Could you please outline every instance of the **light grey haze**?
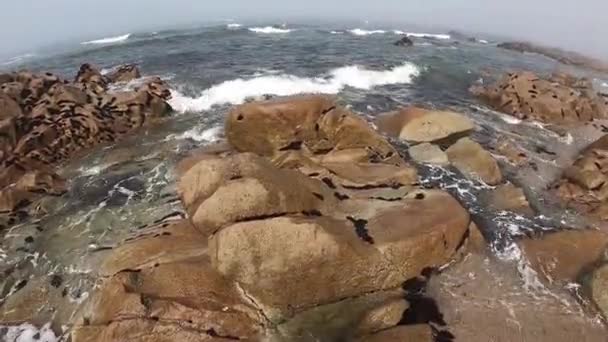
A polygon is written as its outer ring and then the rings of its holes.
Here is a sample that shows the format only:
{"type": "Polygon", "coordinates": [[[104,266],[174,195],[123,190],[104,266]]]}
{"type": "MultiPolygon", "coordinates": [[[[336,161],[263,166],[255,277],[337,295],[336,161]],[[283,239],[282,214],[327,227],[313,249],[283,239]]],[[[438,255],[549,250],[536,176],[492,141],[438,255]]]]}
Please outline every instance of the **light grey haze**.
{"type": "Polygon", "coordinates": [[[373,0],[171,0],[4,0],[0,12],[0,55],[9,56],[62,42],[76,42],[88,39],[95,39],[137,31],[152,30],[190,25],[202,25],[223,19],[248,20],[275,20],[304,22],[310,20],[330,22],[348,20],[363,22],[368,19],[370,29],[375,25],[385,27],[389,23],[396,29],[407,29],[409,24],[430,28],[455,29],[481,33],[496,34],[533,41],[585,53],[608,60],[608,42],[605,38],[608,31],[606,20],[608,13],[608,0],[373,0]]]}

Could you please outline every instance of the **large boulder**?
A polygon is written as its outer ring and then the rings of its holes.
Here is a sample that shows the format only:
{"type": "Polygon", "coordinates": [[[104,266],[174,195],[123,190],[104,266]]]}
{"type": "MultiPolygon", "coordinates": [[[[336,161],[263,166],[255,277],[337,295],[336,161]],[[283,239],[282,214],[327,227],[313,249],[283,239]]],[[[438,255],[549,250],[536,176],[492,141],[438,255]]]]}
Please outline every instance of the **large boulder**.
{"type": "Polygon", "coordinates": [[[593,271],[589,280],[589,287],[591,298],[598,308],[605,319],[608,319],[608,262],[599,267],[593,271]]]}
{"type": "Polygon", "coordinates": [[[479,179],[489,185],[496,185],[502,182],[502,174],[497,162],[488,151],[487,151],[478,143],[468,138],[462,138],[457,142],[446,150],[450,162],[465,175],[473,179],[479,179]]]}
{"type": "Polygon", "coordinates": [[[377,120],[377,124],[380,130],[391,136],[397,137],[402,140],[414,143],[426,143],[430,142],[441,143],[451,142],[469,134],[475,127],[474,123],[463,115],[453,112],[429,110],[415,107],[408,107],[398,111],[381,115],[377,120]]]}
{"type": "Polygon", "coordinates": [[[439,146],[428,143],[421,143],[423,144],[416,145],[409,148],[408,152],[414,161],[421,163],[444,166],[449,165],[449,160],[447,155],[439,146]]]}
{"type": "Polygon", "coordinates": [[[98,69],[89,64],[82,64],[74,80],[74,84],[80,87],[84,90],[88,90],[95,94],[101,94],[106,91],[108,86],[108,82],[107,78],[102,75],[98,69]]]}
{"type": "Polygon", "coordinates": [[[493,85],[485,86],[476,86],[471,89],[472,93],[496,110],[507,113],[522,119],[534,119],[542,122],[556,124],[580,124],[600,118],[606,118],[608,111],[607,101],[591,89],[585,88],[575,88],[572,81],[568,81],[564,84],[553,82],[563,80],[562,78],[551,80],[544,79],[531,72],[510,73],[493,85]]]}
{"type": "Polygon", "coordinates": [[[221,230],[211,237],[209,245],[213,265],[225,276],[238,282],[262,307],[267,316],[274,320],[280,320],[306,308],[373,291],[390,289],[415,276],[427,267],[438,267],[449,261],[455,253],[469,225],[469,214],[449,195],[440,191],[419,191],[399,201],[369,200],[341,200],[341,207],[328,214],[307,216],[288,216],[236,223],[221,230]],[[410,222],[406,227],[401,222],[410,222]]]}

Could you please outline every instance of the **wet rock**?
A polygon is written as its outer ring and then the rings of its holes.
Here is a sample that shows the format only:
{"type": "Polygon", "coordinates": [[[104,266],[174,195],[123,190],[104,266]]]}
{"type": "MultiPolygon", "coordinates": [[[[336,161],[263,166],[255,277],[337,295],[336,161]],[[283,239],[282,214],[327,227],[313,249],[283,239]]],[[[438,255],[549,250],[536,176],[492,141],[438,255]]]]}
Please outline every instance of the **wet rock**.
{"type": "Polygon", "coordinates": [[[414,45],[413,41],[407,36],[405,36],[403,37],[394,43],[395,46],[408,47],[410,47],[414,45]]]}
{"type": "Polygon", "coordinates": [[[431,142],[440,143],[444,143],[454,141],[461,137],[468,135],[475,127],[472,121],[458,113],[451,112],[430,110],[414,107],[409,107],[398,111],[385,114],[380,116],[377,120],[377,124],[379,129],[389,135],[397,137],[403,140],[415,143],[431,142]]]}
{"type": "Polygon", "coordinates": [[[436,341],[433,335],[432,328],[428,325],[411,325],[407,326],[401,326],[379,332],[356,340],[358,342],[395,342],[410,341],[429,342],[436,341]]]}
{"type": "Polygon", "coordinates": [[[413,160],[420,163],[438,165],[442,166],[449,165],[448,155],[443,151],[436,145],[428,143],[421,143],[423,144],[416,145],[409,148],[408,151],[413,160]]]}
{"type": "Polygon", "coordinates": [[[119,67],[116,71],[112,73],[107,77],[111,83],[124,82],[128,82],[141,77],[141,75],[137,65],[131,64],[126,64],[128,65],[123,65],[119,67]]]}
{"type": "Polygon", "coordinates": [[[606,117],[608,113],[608,106],[607,101],[592,90],[585,88],[581,89],[570,86],[571,82],[563,84],[544,79],[530,72],[521,72],[507,75],[495,84],[486,87],[478,86],[471,88],[471,92],[496,110],[510,114],[521,119],[534,119],[545,123],[560,124],[582,124],[597,119],[606,117]]]}
{"type": "Polygon", "coordinates": [[[597,262],[602,261],[605,257],[605,253],[608,247],[608,234],[600,231],[590,230],[571,230],[547,234],[539,239],[524,239],[519,242],[520,247],[531,266],[536,271],[548,281],[561,283],[577,281],[585,272],[597,262]]]}
{"type": "Polygon", "coordinates": [[[409,306],[403,298],[404,294],[403,290],[398,290],[378,292],[354,298],[350,298],[334,303],[315,307],[298,314],[286,322],[277,326],[278,335],[276,340],[287,341],[324,341],[351,340],[359,336],[369,334],[396,326],[400,321],[405,310],[409,306]]]}
{"type": "Polygon", "coordinates": [[[526,151],[518,146],[513,142],[507,139],[503,138],[499,138],[495,148],[496,153],[506,158],[508,162],[516,166],[524,166],[529,162],[529,158],[526,151]]]}
{"type": "Polygon", "coordinates": [[[585,316],[579,305],[568,293],[560,292],[549,293],[547,289],[538,289],[533,278],[526,273],[527,277],[522,278],[515,264],[503,262],[480,254],[472,253],[461,262],[453,265],[431,279],[426,291],[436,302],[442,313],[449,332],[455,336],[453,341],[480,342],[494,341],[498,342],[529,341],[549,342],[554,341],[574,341],[581,340],[593,342],[605,341],[607,331],[601,322],[585,316]]]}
{"type": "Polygon", "coordinates": [[[524,215],[530,216],[534,215],[534,211],[532,210],[522,189],[517,187],[512,184],[504,184],[506,185],[501,185],[492,190],[486,195],[489,205],[495,209],[501,211],[509,211],[524,215]]]}
{"type": "Polygon", "coordinates": [[[479,179],[490,185],[496,185],[502,182],[502,173],[496,161],[489,152],[488,152],[479,144],[468,138],[462,138],[457,142],[446,150],[450,163],[468,177],[479,179]]]}
{"type": "Polygon", "coordinates": [[[604,264],[604,265],[596,269],[591,275],[589,282],[590,290],[592,299],[599,309],[605,319],[608,319],[608,264],[604,264]]]}
{"type": "Polygon", "coordinates": [[[74,81],[75,84],[82,89],[90,91],[96,94],[101,94],[107,90],[108,82],[107,78],[102,75],[99,70],[95,68],[89,64],[83,64],[80,68],[74,81]]]}

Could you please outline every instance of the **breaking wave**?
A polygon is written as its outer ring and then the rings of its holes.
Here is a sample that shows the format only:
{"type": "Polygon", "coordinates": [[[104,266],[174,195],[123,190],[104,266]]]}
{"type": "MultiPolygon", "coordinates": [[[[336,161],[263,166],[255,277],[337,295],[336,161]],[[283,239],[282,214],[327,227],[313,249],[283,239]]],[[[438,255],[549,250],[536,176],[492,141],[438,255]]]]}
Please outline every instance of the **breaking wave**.
{"type": "Polygon", "coordinates": [[[436,34],[426,33],[406,32],[398,30],[395,30],[392,32],[398,35],[405,35],[409,37],[422,38],[431,38],[438,39],[447,40],[451,39],[451,36],[447,34],[436,34]]]}
{"type": "Polygon", "coordinates": [[[358,65],[341,67],[333,70],[322,76],[311,78],[301,77],[287,74],[258,76],[248,79],[240,78],[223,82],[203,91],[200,96],[193,98],[175,92],[170,102],[173,108],[179,112],[198,111],[210,110],[214,105],[229,104],[241,104],[248,98],[266,95],[288,96],[304,93],[329,94],[337,94],[347,86],[359,89],[370,89],[376,86],[411,83],[412,79],[420,74],[420,70],[416,65],[407,62],[399,66],[386,70],[370,70],[358,65]]]}
{"type": "Polygon", "coordinates": [[[267,27],[257,27],[249,28],[249,31],[257,33],[270,34],[278,34],[289,33],[293,31],[292,29],[280,28],[269,26],[265,26],[267,27]]]}
{"type": "Polygon", "coordinates": [[[88,41],[80,43],[83,45],[100,44],[109,44],[123,42],[127,40],[128,40],[131,35],[130,33],[124,35],[113,37],[104,38],[96,40],[88,41]]]}
{"type": "Polygon", "coordinates": [[[361,36],[365,36],[375,34],[383,34],[387,32],[383,30],[366,30],[357,28],[355,29],[349,30],[350,33],[354,35],[361,36]]]}
{"type": "Polygon", "coordinates": [[[229,23],[231,24],[227,24],[227,28],[232,29],[237,29],[241,27],[242,27],[242,25],[237,23],[229,23]]]}

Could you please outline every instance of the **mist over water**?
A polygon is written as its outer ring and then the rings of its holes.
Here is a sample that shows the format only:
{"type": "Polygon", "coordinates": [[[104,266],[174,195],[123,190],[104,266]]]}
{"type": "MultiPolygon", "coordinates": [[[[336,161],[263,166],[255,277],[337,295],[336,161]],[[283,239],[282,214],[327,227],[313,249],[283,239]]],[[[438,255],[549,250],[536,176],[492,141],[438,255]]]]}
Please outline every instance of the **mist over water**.
{"type": "Polygon", "coordinates": [[[352,0],[289,2],[274,0],[247,1],[243,0],[228,0],[220,2],[204,2],[192,0],[163,1],[159,0],[139,1],[129,1],[109,0],[101,2],[63,0],[51,3],[32,0],[6,0],[0,13],[0,40],[3,44],[0,54],[3,60],[20,56],[41,48],[55,48],[61,43],[92,41],[108,37],[116,37],[129,33],[217,24],[223,21],[232,20],[251,22],[302,23],[351,23],[363,29],[372,30],[397,25],[404,28],[455,29],[476,33],[483,33],[533,41],[601,57],[608,57],[608,47],[604,38],[608,30],[604,19],[608,9],[608,1],[586,0],[574,2],[566,0],[509,1],[454,0],[435,2],[412,0],[382,0],[374,1],[352,0]]]}

